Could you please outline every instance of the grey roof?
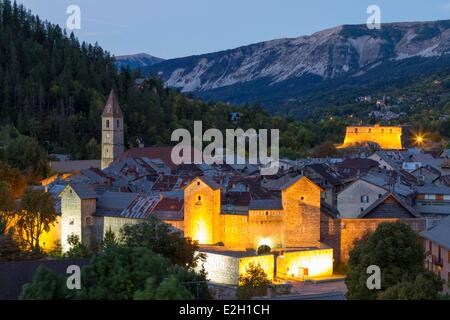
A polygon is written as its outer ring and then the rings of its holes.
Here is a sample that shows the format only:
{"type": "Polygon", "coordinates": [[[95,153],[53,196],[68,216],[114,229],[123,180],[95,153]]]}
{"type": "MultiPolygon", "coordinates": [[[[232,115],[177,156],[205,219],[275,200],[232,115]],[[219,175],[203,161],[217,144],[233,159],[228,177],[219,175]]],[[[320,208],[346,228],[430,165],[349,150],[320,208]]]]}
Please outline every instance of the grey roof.
{"type": "Polygon", "coordinates": [[[146,196],[140,195],[135,197],[128,207],[122,211],[121,216],[126,218],[143,219],[148,218],[148,217],[153,209],[160,201],[160,196],[146,196]]]}
{"type": "Polygon", "coordinates": [[[94,199],[98,197],[98,196],[93,187],[94,186],[84,183],[70,183],[69,185],[74,191],[81,199],[94,199]]]}
{"type": "Polygon", "coordinates": [[[123,210],[127,208],[133,201],[138,195],[137,193],[115,192],[107,191],[98,199],[97,206],[110,209],[119,209],[123,210]]]}
{"type": "Polygon", "coordinates": [[[441,221],[436,225],[427,230],[420,233],[421,236],[426,239],[430,240],[439,245],[446,248],[446,249],[450,249],[450,217],[447,217],[441,221]]]}
{"type": "Polygon", "coordinates": [[[252,199],[250,202],[249,206],[249,210],[283,210],[282,202],[281,199],[252,199]]]}
{"type": "Polygon", "coordinates": [[[147,218],[151,212],[152,209],[157,205],[160,200],[159,195],[147,196],[135,193],[119,192],[113,192],[109,191],[104,193],[104,195],[99,198],[97,205],[97,214],[101,216],[111,216],[115,217],[119,216],[124,218],[143,219],[147,218]]]}
{"type": "MultiPolygon", "coordinates": [[[[394,168],[398,168],[399,166],[397,161],[400,161],[400,159],[395,160],[396,155],[395,153],[386,151],[385,150],[381,150],[376,152],[377,155],[392,167],[394,168]]],[[[400,157],[399,155],[398,157],[400,157]]]]}
{"type": "Polygon", "coordinates": [[[289,187],[293,185],[305,176],[301,175],[300,175],[291,179],[286,183],[280,187],[280,190],[285,190],[289,188],[289,187]]]}
{"type": "Polygon", "coordinates": [[[321,206],[320,208],[322,213],[326,214],[332,218],[335,219],[339,218],[340,214],[338,210],[334,207],[328,204],[323,200],[321,200],[321,206]]]}
{"type": "Polygon", "coordinates": [[[450,188],[442,186],[437,186],[430,185],[430,186],[417,187],[417,192],[423,194],[435,194],[446,195],[450,195],[450,188]]]}
{"type": "Polygon", "coordinates": [[[446,157],[449,158],[450,158],[450,149],[444,149],[441,154],[441,155],[446,157]]]}
{"type": "MultiPolygon", "coordinates": [[[[371,173],[360,178],[363,180],[372,184],[376,185],[385,189],[388,189],[388,184],[387,177],[385,173],[380,174],[376,173],[371,173]]],[[[402,196],[406,197],[414,193],[414,190],[406,185],[402,183],[396,182],[394,186],[394,192],[402,196]]]]}
{"type": "Polygon", "coordinates": [[[105,176],[102,176],[97,172],[93,170],[90,168],[88,169],[82,169],[80,173],[86,177],[89,178],[90,181],[94,183],[105,183],[107,180],[105,176]]]}
{"type": "Polygon", "coordinates": [[[63,192],[67,185],[55,184],[51,184],[48,190],[48,191],[52,196],[54,199],[55,209],[56,213],[60,214],[61,212],[61,201],[60,194],[63,192]]]}
{"type": "Polygon", "coordinates": [[[424,215],[437,215],[450,216],[450,205],[417,205],[413,208],[417,211],[424,215]]]}
{"type": "Polygon", "coordinates": [[[74,161],[71,160],[67,161],[50,161],[49,164],[50,168],[54,171],[58,173],[69,173],[91,168],[100,168],[101,166],[101,161],[99,160],[78,160],[74,161]]]}
{"type": "Polygon", "coordinates": [[[331,184],[335,186],[344,184],[343,183],[343,177],[336,171],[332,169],[329,165],[325,164],[311,164],[304,167],[313,169],[316,173],[320,175],[325,179],[331,184]]]}
{"type": "Polygon", "coordinates": [[[390,193],[388,192],[376,201],[365,210],[357,217],[359,218],[363,218],[380,205],[388,198],[391,197],[395,199],[398,204],[399,204],[405,209],[413,216],[417,218],[420,218],[420,216],[413,208],[408,205],[400,198],[395,194],[394,193],[390,193]]]}
{"type": "Polygon", "coordinates": [[[216,182],[211,178],[207,176],[199,176],[198,178],[203,182],[213,189],[214,190],[221,189],[222,187],[221,185],[216,182]]]}

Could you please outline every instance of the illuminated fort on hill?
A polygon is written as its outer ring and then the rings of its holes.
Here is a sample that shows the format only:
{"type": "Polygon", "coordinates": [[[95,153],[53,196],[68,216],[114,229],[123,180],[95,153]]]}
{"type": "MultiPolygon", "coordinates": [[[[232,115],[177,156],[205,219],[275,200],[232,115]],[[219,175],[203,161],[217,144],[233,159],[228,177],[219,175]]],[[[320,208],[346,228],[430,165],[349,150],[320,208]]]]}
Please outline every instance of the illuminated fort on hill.
{"type": "Polygon", "coordinates": [[[409,131],[407,127],[399,126],[379,126],[381,125],[367,126],[362,125],[360,126],[353,126],[347,127],[344,143],[338,148],[346,148],[354,146],[363,145],[369,143],[376,143],[381,149],[390,150],[400,150],[405,148],[408,143],[407,141],[409,137],[409,131]]]}

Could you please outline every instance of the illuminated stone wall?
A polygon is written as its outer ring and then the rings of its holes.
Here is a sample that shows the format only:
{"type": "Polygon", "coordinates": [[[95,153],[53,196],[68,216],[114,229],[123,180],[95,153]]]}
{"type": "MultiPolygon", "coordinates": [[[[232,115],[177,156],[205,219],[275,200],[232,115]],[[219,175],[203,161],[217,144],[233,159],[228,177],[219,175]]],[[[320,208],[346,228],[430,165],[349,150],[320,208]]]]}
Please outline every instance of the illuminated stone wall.
{"type": "Polygon", "coordinates": [[[230,214],[222,214],[220,218],[222,222],[221,225],[223,237],[222,236],[221,242],[223,242],[225,246],[230,247],[237,249],[243,249],[253,247],[253,240],[250,234],[248,219],[248,215],[230,214]]]}
{"type": "Polygon", "coordinates": [[[220,189],[214,190],[198,178],[186,187],[184,193],[184,236],[199,241],[200,244],[215,244],[223,240],[221,221],[220,216],[221,205],[220,202],[220,189]]]}
{"type": "Polygon", "coordinates": [[[105,216],[103,219],[103,236],[110,230],[114,233],[116,237],[120,237],[120,230],[121,230],[123,226],[136,224],[142,221],[141,219],[124,218],[120,217],[111,217],[105,216]]]}
{"type": "Polygon", "coordinates": [[[249,264],[259,265],[265,272],[269,280],[272,281],[274,278],[274,269],[275,263],[274,256],[272,255],[266,255],[262,256],[256,256],[241,258],[239,262],[239,275],[245,275],[247,268],[251,265],[249,264]]]}
{"type": "Polygon", "coordinates": [[[321,212],[320,207],[321,189],[317,185],[307,178],[303,177],[287,189],[282,191],[282,201],[285,214],[284,232],[283,237],[285,247],[291,247],[318,246],[320,241],[320,218],[321,212]]]}
{"type": "Polygon", "coordinates": [[[321,243],[333,248],[333,257],[335,263],[339,263],[340,259],[340,246],[341,242],[340,238],[341,234],[340,225],[340,219],[336,219],[322,212],[321,217],[321,225],[320,229],[321,235],[321,243]]]}
{"type": "Polygon", "coordinates": [[[206,257],[206,261],[196,268],[201,271],[202,265],[208,274],[208,278],[211,282],[223,284],[238,285],[239,281],[239,276],[245,274],[246,270],[251,263],[258,265],[264,270],[270,280],[272,281],[274,277],[274,269],[275,263],[273,255],[243,257],[239,257],[220,253],[202,252],[206,257]]]}
{"type": "Polygon", "coordinates": [[[374,126],[357,126],[347,127],[345,139],[343,145],[340,146],[340,148],[345,148],[353,146],[357,144],[363,144],[367,142],[372,142],[376,143],[383,149],[403,149],[403,145],[402,140],[403,131],[402,127],[382,126],[376,125],[374,126]]]}
{"type": "MultiPolygon", "coordinates": [[[[43,231],[39,239],[39,246],[44,252],[48,252],[57,249],[60,243],[61,239],[61,218],[62,217],[58,216],[55,222],[50,227],[49,231],[43,231]]],[[[12,220],[8,229],[7,232],[12,229],[16,235],[20,237],[25,237],[25,233],[21,236],[19,235],[20,229],[15,227],[16,223],[17,225],[18,216],[15,216],[12,220]]]]}
{"type": "Polygon", "coordinates": [[[333,249],[325,249],[305,251],[289,252],[285,252],[284,254],[277,257],[277,277],[282,279],[303,280],[301,273],[301,269],[307,269],[307,277],[324,277],[333,275],[333,249]]]}
{"type": "Polygon", "coordinates": [[[207,274],[209,280],[214,283],[226,284],[233,285],[237,285],[239,281],[239,258],[220,254],[202,252],[206,257],[206,261],[202,263],[197,267],[197,271],[201,270],[203,266],[207,274]]]}
{"type": "MultiPolygon", "coordinates": [[[[101,240],[109,229],[117,236],[115,237],[120,237],[120,232],[123,226],[137,224],[145,220],[141,219],[137,219],[120,217],[110,217],[106,216],[101,218],[103,221],[101,228],[101,240]]],[[[168,224],[178,230],[183,231],[183,223],[179,221],[162,221],[168,224]]]]}
{"type": "Polygon", "coordinates": [[[230,214],[221,214],[223,233],[223,242],[225,246],[243,249],[248,248],[252,248],[256,249],[263,244],[275,248],[282,246],[283,218],[284,214],[282,210],[250,210],[248,215],[230,214]]]}
{"type": "Polygon", "coordinates": [[[48,252],[57,249],[61,242],[61,216],[58,216],[54,224],[51,226],[49,231],[43,233],[40,239],[40,247],[46,252],[48,252]]]}
{"type": "Polygon", "coordinates": [[[394,223],[399,221],[406,224],[410,225],[413,230],[417,232],[424,230],[425,226],[425,220],[421,219],[352,219],[341,219],[339,224],[340,232],[340,261],[344,263],[348,261],[349,257],[349,253],[353,247],[355,242],[363,237],[367,233],[373,233],[377,228],[379,224],[384,223],[394,223]]]}
{"type": "Polygon", "coordinates": [[[256,249],[261,245],[266,244],[272,248],[283,247],[293,247],[318,246],[320,241],[320,205],[321,189],[314,182],[304,177],[282,192],[282,201],[284,210],[250,210],[248,214],[220,214],[220,190],[214,190],[197,178],[184,189],[184,235],[198,241],[202,244],[216,244],[221,242],[226,246],[238,249],[251,248],[256,249]]]}

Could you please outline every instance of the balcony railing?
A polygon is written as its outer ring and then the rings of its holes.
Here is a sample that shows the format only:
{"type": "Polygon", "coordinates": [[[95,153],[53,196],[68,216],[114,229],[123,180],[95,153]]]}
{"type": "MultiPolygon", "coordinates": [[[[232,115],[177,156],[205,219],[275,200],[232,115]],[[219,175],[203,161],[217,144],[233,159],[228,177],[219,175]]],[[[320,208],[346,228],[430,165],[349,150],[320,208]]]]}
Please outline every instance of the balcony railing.
{"type": "Polygon", "coordinates": [[[444,266],[444,262],[442,257],[440,257],[433,255],[432,258],[432,264],[438,266],[442,267],[444,266]]]}

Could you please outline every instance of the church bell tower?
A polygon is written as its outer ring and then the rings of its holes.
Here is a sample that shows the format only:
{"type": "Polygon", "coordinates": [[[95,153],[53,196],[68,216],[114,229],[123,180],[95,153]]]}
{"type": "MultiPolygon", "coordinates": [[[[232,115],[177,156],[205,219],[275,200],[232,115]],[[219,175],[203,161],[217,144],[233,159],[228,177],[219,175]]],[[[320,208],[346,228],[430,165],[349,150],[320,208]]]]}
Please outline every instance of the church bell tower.
{"type": "Polygon", "coordinates": [[[112,89],[105,107],[102,114],[102,133],[101,156],[101,167],[102,169],[106,168],[114,161],[122,155],[124,151],[124,146],[123,115],[116,95],[112,89]]]}

